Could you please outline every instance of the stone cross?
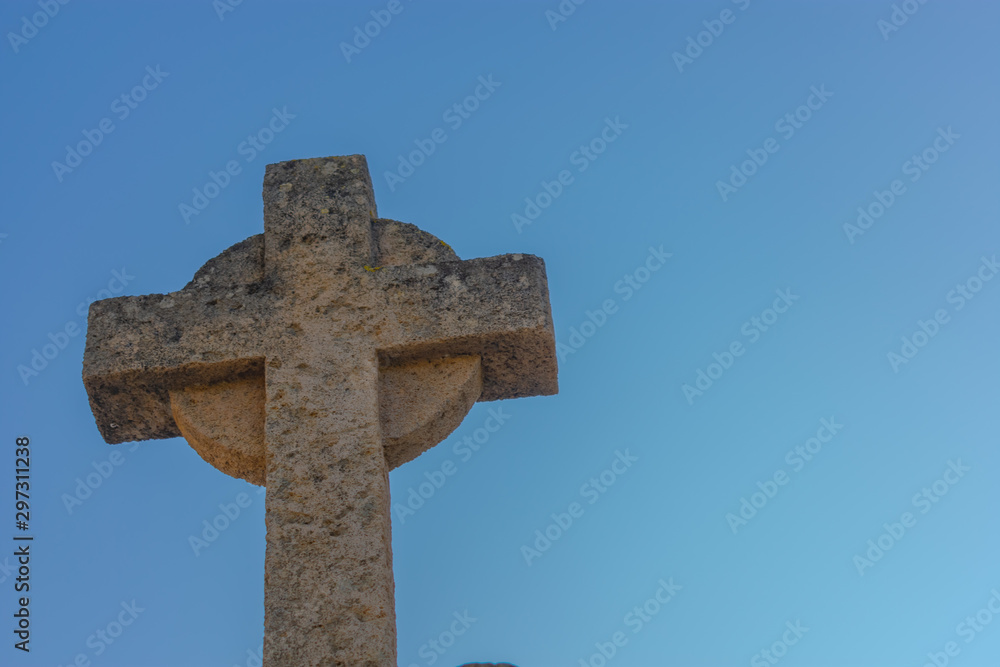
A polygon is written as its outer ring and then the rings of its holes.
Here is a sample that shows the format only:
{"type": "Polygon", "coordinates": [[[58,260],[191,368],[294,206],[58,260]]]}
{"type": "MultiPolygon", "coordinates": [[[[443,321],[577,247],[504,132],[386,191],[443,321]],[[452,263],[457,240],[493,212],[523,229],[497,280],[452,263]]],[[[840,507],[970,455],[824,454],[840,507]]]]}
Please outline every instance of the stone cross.
{"type": "Polygon", "coordinates": [[[238,243],[204,265],[189,284],[175,293],[105,299],[90,306],[83,378],[99,430],[108,443],[183,436],[205,460],[226,473],[266,487],[265,636],[264,660],[267,667],[338,665],[396,667],[396,646],[388,471],[438,443],[458,425],[474,402],[557,393],[557,374],[554,336],[543,260],[518,253],[462,262],[445,243],[409,224],[377,218],[372,184],[363,155],[288,161],[267,166],[264,181],[264,233],[238,243]]]}

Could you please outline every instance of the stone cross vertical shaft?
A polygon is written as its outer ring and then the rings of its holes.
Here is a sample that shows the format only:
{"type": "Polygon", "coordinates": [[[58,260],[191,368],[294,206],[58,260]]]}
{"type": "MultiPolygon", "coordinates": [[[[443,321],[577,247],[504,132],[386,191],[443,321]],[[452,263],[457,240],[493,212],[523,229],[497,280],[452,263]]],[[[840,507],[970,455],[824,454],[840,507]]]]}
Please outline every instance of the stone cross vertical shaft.
{"type": "Polygon", "coordinates": [[[264,234],[247,239],[208,262],[182,290],[168,294],[108,299],[91,305],[83,377],[99,429],[108,443],[183,435],[204,459],[226,473],[266,486],[265,663],[268,667],[336,665],[396,666],[396,650],[388,471],[441,441],[458,424],[475,401],[556,393],[555,346],[544,265],[538,257],[515,254],[461,262],[448,246],[409,224],[377,219],[371,179],[363,155],[292,161],[267,166],[264,183],[264,234]]]}

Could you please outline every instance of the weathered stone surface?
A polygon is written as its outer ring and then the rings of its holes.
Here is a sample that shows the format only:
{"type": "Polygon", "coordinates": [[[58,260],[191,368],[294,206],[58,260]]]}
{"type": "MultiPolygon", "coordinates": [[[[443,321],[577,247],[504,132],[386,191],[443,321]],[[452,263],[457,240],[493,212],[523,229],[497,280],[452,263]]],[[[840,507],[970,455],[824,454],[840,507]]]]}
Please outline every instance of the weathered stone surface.
{"type": "MultiPolygon", "coordinates": [[[[429,360],[419,360],[382,369],[379,376],[380,422],[387,466],[391,470],[413,459],[448,436],[459,424],[481,395],[482,381],[480,358],[476,356],[460,356],[429,360]]],[[[264,427],[265,387],[263,375],[169,391],[174,420],[181,434],[203,459],[224,473],[258,485],[265,485],[265,431],[264,427]]]]}
{"type": "MultiPolygon", "coordinates": [[[[91,304],[84,364],[84,379],[100,432],[109,443],[181,436],[172,416],[169,390],[262,374],[268,332],[274,331],[272,279],[263,277],[246,255],[258,256],[261,243],[253,236],[210,261],[183,290],[169,294],[107,299],[91,304]],[[245,274],[252,282],[228,282],[245,274]],[[159,347],[150,348],[149,340],[159,340],[159,347]]],[[[482,401],[557,393],[556,362],[544,264],[537,256],[516,255],[424,265],[386,266],[366,274],[367,282],[381,290],[379,308],[382,321],[376,334],[380,365],[389,366],[417,359],[467,354],[482,356],[484,379],[482,401]]]]}
{"type": "Polygon", "coordinates": [[[110,299],[91,305],[83,377],[99,429],[109,443],[184,435],[203,458],[223,471],[268,486],[265,591],[265,662],[269,667],[336,665],[395,666],[395,634],[388,481],[388,469],[416,456],[451,432],[474,401],[556,393],[556,360],[544,265],[536,256],[510,255],[462,262],[447,245],[409,224],[377,219],[370,178],[362,155],[294,161],[267,166],[264,185],[265,233],[239,243],[207,263],[184,289],[170,294],[110,299]]]}
{"type": "Polygon", "coordinates": [[[390,470],[415,458],[431,447],[445,439],[461,422],[482,393],[482,368],[479,356],[471,355],[429,360],[419,360],[383,369],[379,377],[380,418],[386,462],[390,470]]]}
{"type": "Polygon", "coordinates": [[[222,472],[260,486],[265,485],[265,444],[264,439],[265,391],[263,374],[238,380],[218,382],[210,385],[198,385],[169,392],[173,415],[178,430],[203,459],[222,472]]]}

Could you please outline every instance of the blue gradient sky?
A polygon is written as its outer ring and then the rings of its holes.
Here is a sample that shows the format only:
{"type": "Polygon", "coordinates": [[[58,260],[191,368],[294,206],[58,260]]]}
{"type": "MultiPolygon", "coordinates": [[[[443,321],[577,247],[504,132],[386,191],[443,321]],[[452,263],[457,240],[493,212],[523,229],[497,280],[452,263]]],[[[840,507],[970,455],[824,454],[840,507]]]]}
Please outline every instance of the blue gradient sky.
{"type": "MultiPolygon", "coordinates": [[[[297,158],[363,153],[368,159],[381,216],[414,223],[449,243],[464,259],[524,251],[546,260],[557,339],[563,346],[559,395],[477,405],[451,438],[390,475],[394,503],[402,503],[450,460],[456,471],[412,515],[395,511],[393,540],[400,666],[508,660],[523,667],[599,664],[619,631],[613,667],[763,665],[791,639],[782,666],[922,666],[953,642],[949,665],[984,667],[1000,663],[1000,617],[972,632],[966,623],[1000,590],[1000,460],[996,439],[1000,281],[975,282],[999,251],[998,5],[986,1],[929,2],[884,36],[878,22],[892,20],[892,2],[586,2],[557,24],[546,17],[559,3],[410,2],[348,63],[341,49],[387,2],[245,2],[220,15],[209,0],[165,3],[68,3],[29,39],[10,40],[40,7],[35,1],[0,5],[4,200],[0,260],[3,281],[2,434],[11,451],[0,470],[0,498],[13,498],[14,437],[32,438],[32,652],[15,651],[10,633],[0,649],[0,665],[52,667],[83,657],[99,667],[252,666],[263,635],[264,494],[209,467],[180,439],[110,447],[98,435],[80,377],[84,338],[79,332],[34,376],[17,370],[69,325],[84,329],[89,298],[177,291],[208,258],[261,229],[264,164],[297,158]],[[241,493],[250,506],[198,556],[188,541],[241,493]],[[179,209],[232,159],[241,171],[189,222],[179,209]],[[56,175],[53,165],[107,117],[115,127],[73,171],[56,175]],[[856,559],[907,511],[914,520],[881,559],[860,571],[856,559]],[[385,176],[439,127],[446,139],[401,183],[385,176]],[[528,226],[511,221],[565,169],[572,181],[528,226]],[[727,518],[776,474],[787,481],[734,533],[727,518]],[[542,554],[526,558],[524,549],[575,501],[578,517],[542,554]],[[899,196],[862,235],[844,231],[872,203],[898,179],[899,196]],[[888,361],[940,309],[947,320],[905,365],[888,361]],[[134,600],[143,611],[110,646],[89,638],[134,600]],[[116,452],[122,457],[87,499],[67,509],[66,496],[116,452]],[[445,112],[475,92],[480,76],[500,84],[456,127],[445,112]],[[148,67],[166,74],[125,117],[113,101],[142,83],[148,67]],[[789,454],[815,436],[823,418],[844,425],[808,462],[789,454]],[[704,22],[723,30],[680,72],[673,56],[705,30],[704,22]],[[275,109],[293,116],[261,151],[239,148],[270,121],[275,109]],[[717,184],[750,157],[768,157],[725,201],[717,184]],[[583,487],[613,465],[618,452],[636,459],[602,492],[583,487]],[[681,588],[641,624],[632,611],[657,595],[661,580],[681,588]],[[476,451],[462,443],[486,425],[492,408],[510,416],[476,451]],[[620,129],[593,161],[580,154],[609,120],[620,129]],[[811,100],[815,108],[791,135],[775,123],[811,100]],[[609,299],[612,313],[587,339],[572,336],[609,299]],[[905,165],[951,131],[925,172],[905,165]],[[776,323],[768,312],[779,289],[798,297],[776,323]],[[709,366],[735,342],[744,346],[727,370],[709,366]],[[660,247],[671,255],[656,272],[639,270],[660,247]],[[918,494],[946,477],[946,495],[922,502],[918,494]],[[700,395],[691,394],[700,370],[717,377],[700,395]],[[447,634],[456,615],[469,617],[452,644],[447,634]],[[955,296],[972,277],[973,299],[955,296]],[[812,87],[832,93],[821,105],[812,87]]],[[[0,569],[0,609],[12,628],[14,578],[0,569]]]]}

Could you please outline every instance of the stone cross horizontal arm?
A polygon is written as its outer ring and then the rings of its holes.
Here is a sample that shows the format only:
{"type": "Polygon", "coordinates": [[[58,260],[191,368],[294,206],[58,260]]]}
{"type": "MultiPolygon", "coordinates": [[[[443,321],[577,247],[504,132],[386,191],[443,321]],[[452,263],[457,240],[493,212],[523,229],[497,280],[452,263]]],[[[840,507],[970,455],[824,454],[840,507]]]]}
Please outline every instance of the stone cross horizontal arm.
{"type": "MultiPolygon", "coordinates": [[[[199,288],[194,280],[186,289],[168,294],[122,297],[95,302],[89,317],[85,380],[99,430],[109,444],[181,436],[173,417],[168,390],[262,373],[272,328],[289,326],[272,310],[270,298],[258,298],[261,284],[255,283],[225,293],[209,288],[199,288]]],[[[552,340],[544,262],[536,256],[512,254],[489,258],[421,265],[386,266],[374,271],[370,281],[382,294],[387,326],[375,335],[381,366],[393,366],[413,359],[460,355],[479,355],[482,363],[482,401],[556,393],[555,365],[549,344],[552,340]]]]}

